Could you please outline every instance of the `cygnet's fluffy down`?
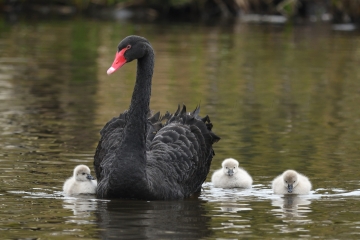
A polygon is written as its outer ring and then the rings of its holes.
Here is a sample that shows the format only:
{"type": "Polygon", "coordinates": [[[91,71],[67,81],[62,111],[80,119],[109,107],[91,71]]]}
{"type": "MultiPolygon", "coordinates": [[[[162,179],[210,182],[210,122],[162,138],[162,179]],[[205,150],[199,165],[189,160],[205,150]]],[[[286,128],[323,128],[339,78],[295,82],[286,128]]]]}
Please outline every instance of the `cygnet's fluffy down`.
{"type": "Polygon", "coordinates": [[[243,169],[239,167],[239,165],[238,161],[232,158],[227,158],[229,159],[225,159],[222,163],[222,168],[218,170],[215,171],[212,176],[211,180],[214,186],[214,187],[223,188],[251,188],[253,180],[252,179],[250,175],[243,169]]]}
{"type": "Polygon", "coordinates": [[[272,188],[274,193],[277,194],[309,194],[312,187],[311,183],[307,177],[293,170],[287,170],[282,174],[275,178],[272,183],[272,188]]]}
{"type": "Polygon", "coordinates": [[[73,172],[73,176],[65,181],[64,185],[63,186],[63,190],[66,195],[87,194],[95,194],[97,185],[97,181],[91,176],[89,167],[85,165],[80,165],[76,166],[73,172]]]}

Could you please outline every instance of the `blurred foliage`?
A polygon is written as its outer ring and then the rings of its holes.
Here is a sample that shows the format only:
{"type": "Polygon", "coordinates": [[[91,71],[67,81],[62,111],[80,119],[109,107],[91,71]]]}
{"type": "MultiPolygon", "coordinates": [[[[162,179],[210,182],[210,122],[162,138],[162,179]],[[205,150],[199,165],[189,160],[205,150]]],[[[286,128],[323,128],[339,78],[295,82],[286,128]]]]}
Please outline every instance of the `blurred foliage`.
{"type": "Polygon", "coordinates": [[[25,5],[69,6],[76,8],[80,12],[88,10],[97,11],[103,8],[115,7],[120,8],[134,7],[139,8],[150,8],[156,10],[161,16],[171,16],[175,12],[179,15],[194,14],[200,17],[206,16],[210,18],[214,16],[231,17],[237,16],[240,12],[245,13],[268,14],[283,15],[287,17],[292,17],[297,16],[304,17],[325,12],[330,13],[334,16],[334,21],[339,22],[360,22],[360,0],[0,0],[0,6],[3,11],[10,9],[14,9],[14,6],[25,5]]]}
{"type": "Polygon", "coordinates": [[[333,13],[334,21],[339,22],[360,22],[360,0],[332,0],[331,3],[331,12],[333,13]]]}

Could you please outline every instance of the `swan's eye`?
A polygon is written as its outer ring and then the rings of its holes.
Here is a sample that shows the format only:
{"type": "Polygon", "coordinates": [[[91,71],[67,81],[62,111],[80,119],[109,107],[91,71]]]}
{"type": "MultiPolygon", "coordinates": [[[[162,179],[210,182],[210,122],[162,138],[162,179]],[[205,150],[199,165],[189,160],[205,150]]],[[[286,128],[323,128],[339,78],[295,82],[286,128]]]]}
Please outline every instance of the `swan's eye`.
{"type": "Polygon", "coordinates": [[[130,49],[131,47],[131,45],[127,45],[126,48],[126,49],[130,49]]]}
{"type": "Polygon", "coordinates": [[[295,183],[295,181],[292,182],[295,183]]]}
{"type": "Polygon", "coordinates": [[[83,175],[87,174],[83,172],[82,175],[83,175]]]}
{"type": "Polygon", "coordinates": [[[287,183],[288,183],[288,181],[284,181],[287,183]]]}

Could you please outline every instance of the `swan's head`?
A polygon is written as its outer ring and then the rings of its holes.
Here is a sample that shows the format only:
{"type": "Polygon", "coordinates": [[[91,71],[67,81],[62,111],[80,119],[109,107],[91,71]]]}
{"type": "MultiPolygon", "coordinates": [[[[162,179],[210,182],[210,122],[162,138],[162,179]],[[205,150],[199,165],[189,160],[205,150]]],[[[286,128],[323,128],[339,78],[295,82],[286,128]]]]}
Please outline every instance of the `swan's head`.
{"type": "Polygon", "coordinates": [[[126,63],[133,61],[134,59],[138,59],[143,57],[151,47],[150,43],[145,38],[138,36],[133,35],[125,38],[119,43],[117,53],[116,53],[114,61],[111,67],[107,70],[107,74],[109,75],[113,73],[120,68],[126,63]]]}
{"type": "Polygon", "coordinates": [[[296,171],[292,170],[288,170],[283,173],[283,181],[285,188],[287,188],[288,193],[292,193],[293,192],[293,188],[295,188],[298,183],[298,175],[296,171]]]}
{"type": "Polygon", "coordinates": [[[94,180],[94,178],[90,173],[90,168],[85,165],[79,165],[75,167],[73,175],[77,182],[78,181],[89,181],[94,180]]]}
{"type": "Polygon", "coordinates": [[[227,158],[229,159],[225,159],[222,163],[222,168],[225,175],[231,176],[237,172],[239,164],[238,161],[232,158],[227,158]]]}

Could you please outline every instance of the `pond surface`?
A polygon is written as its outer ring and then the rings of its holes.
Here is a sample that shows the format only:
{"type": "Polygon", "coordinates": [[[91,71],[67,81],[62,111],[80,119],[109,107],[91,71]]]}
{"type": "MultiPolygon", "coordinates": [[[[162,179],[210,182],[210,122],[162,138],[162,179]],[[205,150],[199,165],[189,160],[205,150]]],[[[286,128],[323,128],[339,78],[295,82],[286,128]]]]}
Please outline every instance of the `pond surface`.
{"type": "Polygon", "coordinates": [[[3,239],[237,239],[245,238],[286,239],[303,238],[358,239],[360,234],[360,48],[360,34],[333,31],[331,26],[319,24],[295,26],[246,24],[241,22],[230,26],[206,26],[198,24],[139,24],[78,19],[69,21],[22,21],[11,25],[4,22],[0,25],[0,171],[0,234],[3,239]],[[110,77],[105,72],[112,62],[118,41],[130,34],[141,35],[149,39],[156,51],[156,60],[151,103],[151,108],[163,113],[167,110],[174,112],[179,104],[185,103],[190,110],[201,102],[201,113],[209,115],[214,125],[213,131],[222,138],[214,147],[216,154],[202,192],[198,198],[179,201],[99,200],[94,196],[66,197],[61,193],[64,180],[71,176],[73,168],[80,163],[91,167],[100,129],[110,119],[128,108],[134,84],[136,64],[131,62],[110,77]],[[222,160],[229,157],[236,158],[255,180],[251,190],[220,189],[212,187],[210,180],[212,172],[219,168],[222,160]],[[312,194],[304,196],[282,196],[272,194],[270,184],[272,179],[290,167],[310,177],[313,185],[312,194]]]}

